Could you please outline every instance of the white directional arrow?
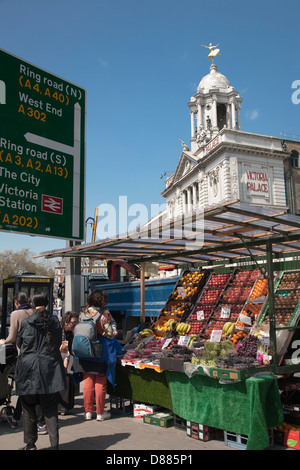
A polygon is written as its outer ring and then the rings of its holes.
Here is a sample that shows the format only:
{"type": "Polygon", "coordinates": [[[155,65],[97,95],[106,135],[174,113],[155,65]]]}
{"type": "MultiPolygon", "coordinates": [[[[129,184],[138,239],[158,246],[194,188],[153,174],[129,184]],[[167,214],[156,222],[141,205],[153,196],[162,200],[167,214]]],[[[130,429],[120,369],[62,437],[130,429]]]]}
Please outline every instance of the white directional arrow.
{"type": "Polygon", "coordinates": [[[81,134],[80,130],[81,126],[81,107],[79,103],[75,103],[74,108],[74,146],[69,146],[62,143],[33,134],[29,132],[25,134],[25,138],[28,142],[36,144],[59,152],[66,153],[74,157],[73,164],[73,215],[72,236],[79,237],[79,223],[80,219],[79,215],[80,209],[80,154],[81,134]]]}
{"type": "Polygon", "coordinates": [[[0,104],[6,104],[6,86],[4,81],[0,80],[0,104]]]}

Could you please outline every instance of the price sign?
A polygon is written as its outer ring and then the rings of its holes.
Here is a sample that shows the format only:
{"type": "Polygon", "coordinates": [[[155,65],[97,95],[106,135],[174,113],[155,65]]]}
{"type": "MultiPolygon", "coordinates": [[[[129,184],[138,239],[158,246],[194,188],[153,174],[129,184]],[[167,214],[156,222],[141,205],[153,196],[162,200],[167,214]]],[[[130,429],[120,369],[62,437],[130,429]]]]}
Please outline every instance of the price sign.
{"type": "Polygon", "coordinates": [[[178,287],[177,286],[177,291],[180,296],[182,297],[186,297],[186,293],[184,287],[180,287],[182,286],[178,287]]]}
{"type": "Polygon", "coordinates": [[[0,224],[0,230],[81,241],[84,237],[85,142],[86,91],[81,88],[28,62],[0,49],[0,224]]]}
{"type": "Polygon", "coordinates": [[[250,326],[252,325],[252,322],[251,317],[241,314],[240,313],[239,319],[241,322],[250,326]]]}
{"type": "Polygon", "coordinates": [[[231,307],[229,306],[222,306],[221,309],[221,313],[220,318],[226,319],[230,318],[231,311],[231,307]]]}
{"type": "Polygon", "coordinates": [[[172,342],[172,338],[167,338],[164,343],[162,347],[162,350],[167,348],[170,344],[172,342]]]}
{"type": "Polygon", "coordinates": [[[190,337],[188,336],[180,336],[178,340],[178,344],[183,346],[187,346],[189,342],[190,337]]]}
{"type": "Polygon", "coordinates": [[[197,311],[197,321],[201,321],[205,319],[204,312],[203,310],[199,310],[201,311],[197,311]]]}
{"type": "Polygon", "coordinates": [[[220,342],[221,340],[222,334],[222,330],[212,330],[212,332],[210,338],[210,342],[220,342]]]}

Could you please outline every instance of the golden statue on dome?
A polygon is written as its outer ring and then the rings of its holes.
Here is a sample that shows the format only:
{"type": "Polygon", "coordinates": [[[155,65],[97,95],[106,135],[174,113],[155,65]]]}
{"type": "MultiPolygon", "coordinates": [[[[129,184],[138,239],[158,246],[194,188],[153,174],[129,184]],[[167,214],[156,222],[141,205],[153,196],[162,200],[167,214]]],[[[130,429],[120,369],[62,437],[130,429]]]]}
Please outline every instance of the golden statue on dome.
{"type": "Polygon", "coordinates": [[[204,47],[210,50],[210,52],[208,56],[209,60],[211,57],[212,61],[212,65],[214,62],[214,57],[220,53],[220,49],[216,49],[219,44],[218,44],[215,46],[212,45],[212,43],[210,43],[209,46],[201,45],[201,47],[204,47]]]}

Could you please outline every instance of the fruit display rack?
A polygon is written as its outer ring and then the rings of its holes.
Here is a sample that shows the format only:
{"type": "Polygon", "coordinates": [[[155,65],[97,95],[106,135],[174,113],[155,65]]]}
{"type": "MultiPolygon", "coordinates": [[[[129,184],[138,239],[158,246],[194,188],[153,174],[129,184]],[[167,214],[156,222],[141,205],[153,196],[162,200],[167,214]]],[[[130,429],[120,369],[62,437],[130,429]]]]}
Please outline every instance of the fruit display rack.
{"type": "Polygon", "coordinates": [[[184,318],[189,311],[190,309],[190,305],[188,302],[172,300],[169,300],[166,304],[164,308],[162,310],[159,316],[159,318],[165,316],[172,316],[179,319],[184,318]]]}
{"type": "Polygon", "coordinates": [[[177,282],[175,286],[173,291],[168,298],[168,302],[171,301],[175,301],[188,302],[193,303],[199,294],[206,282],[209,272],[206,270],[185,270],[180,278],[177,282]]]}
{"type": "MultiPolygon", "coordinates": [[[[292,271],[285,271],[280,273],[278,280],[275,286],[275,294],[274,298],[275,302],[275,323],[277,327],[282,326],[286,327],[291,326],[291,327],[295,326],[299,319],[300,309],[300,271],[296,270],[292,271]]],[[[269,322],[269,305],[266,305],[263,315],[260,322],[269,322]]]]}
{"type": "Polygon", "coordinates": [[[177,282],[164,307],[161,311],[156,321],[153,326],[153,329],[156,335],[161,336],[165,334],[166,330],[166,324],[169,319],[173,317],[175,320],[184,321],[189,315],[196,299],[203,288],[209,275],[208,270],[185,270],[180,278],[177,282]]]}
{"type": "Polygon", "coordinates": [[[267,303],[268,299],[268,279],[263,277],[264,276],[259,276],[256,280],[246,301],[236,323],[236,328],[248,331],[252,329],[258,321],[267,303]]]}
{"type": "MultiPolygon", "coordinates": [[[[208,365],[212,377],[227,380],[241,380],[268,366],[271,370],[273,366],[267,353],[268,342],[263,341],[260,346],[261,351],[258,350],[258,343],[261,336],[255,328],[260,328],[260,321],[268,323],[269,282],[258,269],[250,271],[236,268],[229,273],[223,274],[207,271],[185,271],[173,290],[159,316],[151,328],[145,329],[138,334],[123,358],[122,365],[129,365],[139,368],[151,368],[183,371],[188,364],[193,368],[192,373],[200,366],[198,374],[204,364],[203,373],[207,374],[208,365]],[[256,353],[263,351],[264,358],[256,353]],[[182,287],[188,295],[183,295],[182,287]],[[180,325],[185,326],[180,331],[180,325]],[[177,299],[177,292],[181,295],[177,299]]],[[[276,318],[276,326],[287,329],[281,334],[288,345],[294,332],[291,328],[298,321],[300,314],[300,271],[274,274],[276,318]]],[[[286,351],[281,348],[277,350],[277,358],[282,359],[286,351]]]]}
{"type": "MultiPolygon", "coordinates": [[[[222,290],[218,293],[218,297],[203,327],[202,334],[204,337],[209,338],[218,330],[220,336],[223,327],[226,322],[236,322],[252,290],[254,284],[257,278],[260,274],[260,270],[254,270],[250,271],[246,270],[235,269],[232,273],[228,275],[227,281],[224,285],[222,290]]],[[[213,294],[211,298],[215,298],[213,294]]]]}
{"type": "Polygon", "coordinates": [[[206,284],[203,289],[199,296],[189,317],[188,322],[191,326],[191,334],[198,334],[202,333],[204,328],[208,321],[212,316],[214,311],[220,300],[223,292],[226,287],[230,281],[232,273],[221,274],[215,273],[211,273],[206,284]]]}
{"type": "MultiPolygon", "coordinates": [[[[300,270],[282,271],[281,272],[275,285],[275,293],[274,297],[275,309],[275,327],[277,331],[277,342],[280,334],[280,346],[277,344],[277,362],[279,366],[282,361],[294,334],[294,329],[298,324],[300,316],[300,270]]],[[[269,304],[267,304],[259,322],[261,324],[269,324],[269,304]]]]}

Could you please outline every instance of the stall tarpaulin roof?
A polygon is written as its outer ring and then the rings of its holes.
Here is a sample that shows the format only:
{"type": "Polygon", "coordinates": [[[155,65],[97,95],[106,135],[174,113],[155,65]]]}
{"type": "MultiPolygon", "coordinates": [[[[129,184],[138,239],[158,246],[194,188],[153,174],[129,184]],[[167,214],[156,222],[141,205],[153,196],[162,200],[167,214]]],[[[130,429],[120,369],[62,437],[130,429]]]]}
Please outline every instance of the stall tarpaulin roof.
{"type": "Polygon", "coordinates": [[[137,262],[154,261],[179,265],[188,263],[211,262],[218,260],[237,260],[249,256],[263,255],[266,251],[266,243],[271,241],[273,253],[295,252],[300,250],[300,217],[263,206],[256,206],[235,201],[208,207],[203,210],[195,211],[174,219],[159,218],[156,222],[150,223],[142,227],[137,231],[98,241],[41,253],[34,257],[87,257],[95,259],[115,260],[120,259],[130,262],[137,262]]]}

